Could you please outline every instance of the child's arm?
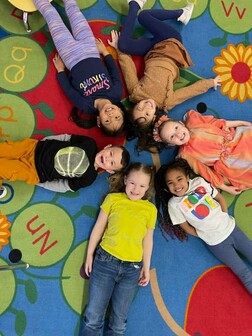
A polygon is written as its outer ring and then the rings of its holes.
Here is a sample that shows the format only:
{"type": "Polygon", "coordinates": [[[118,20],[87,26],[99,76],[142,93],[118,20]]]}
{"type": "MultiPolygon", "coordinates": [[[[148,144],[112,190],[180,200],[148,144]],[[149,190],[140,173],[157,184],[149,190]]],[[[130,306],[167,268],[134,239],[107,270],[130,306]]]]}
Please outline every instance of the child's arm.
{"type": "Polygon", "coordinates": [[[187,222],[183,222],[185,223],[179,224],[180,226],[186,233],[191,235],[194,236],[198,237],[197,233],[194,227],[193,227],[187,222]]]}
{"type": "Polygon", "coordinates": [[[87,276],[90,276],[90,274],[92,270],[93,259],[95,250],[102,237],[104,232],[107,225],[108,215],[101,209],[96,222],[90,236],[87,252],[87,254],[85,264],[85,272],[87,276]]]}
{"type": "Polygon", "coordinates": [[[242,190],[237,187],[230,185],[225,185],[224,183],[220,185],[219,184],[218,188],[231,194],[236,195],[240,194],[243,190],[246,190],[244,189],[242,190]]]}
{"type": "Polygon", "coordinates": [[[120,88],[121,85],[121,90],[123,90],[123,88],[119,70],[117,65],[114,59],[106,47],[101,39],[94,39],[96,40],[96,44],[100,54],[104,57],[104,61],[106,65],[108,71],[111,77],[112,83],[118,87],[116,88],[120,88]]]}
{"type": "Polygon", "coordinates": [[[231,127],[235,128],[241,126],[250,126],[251,128],[252,124],[252,123],[247,121],[235,120],[231,121],[233,120],[226,120],[226,127],[229,128],[233,128],[231,127]]]}
{"type": "Polygon", "coordinates": [[[216,78],[212,79],[201,79],[194,83],[185,87],[174,90],[174,84],[171,76],[170,80],[168,81],[167,90],[167,97],[165,101],[165,106],[166,110],[170,110],[177,105],[178,105],[189,99],[202,94],[206,92],[211,88],[212,88],[216,89],[218,80],[218,75],[216,78]]]}
{"type": "Polygon", "coordinates": [[[110,54],[106,47],[101,39],[97,39],[97,38],[95,39],[97,48],[100,54],[104,57],[110,54]]]}
{"type": "Polygon", "coordinates": [[[51,191],[57,192],[64,193],[68,191],[74,192],[73,191],[69,185],[68,180],[61,179],[57,179],[59,180],[48,181],[41,183],[35,184],[38,186],[51,191]]]}
{"type": "Polygon", "coordinates": [[[228,210],[225,198],[224,197],[221,193],[217,192],[219,193],[213,198],[220,204],[222,211],[227,213],[228,211],[228,210]]]}
{"type": "Polygon", "coordinates": [[[140,274],[139,285],[141,286],[145,286],[149,283],[150,277],[150,265],[152,252],[153,246],[153,234],[154,230],[149,228],[143,240],[143,266],[140,274]]]}
{"type": "Polygon", "coordinates": [[[68,141],[71,139],[71,135],[67,134],[61,134],[57,135],[53,135],[47,136],[40,140],[42,141],[49,140],[53,140],[68,141]]]}

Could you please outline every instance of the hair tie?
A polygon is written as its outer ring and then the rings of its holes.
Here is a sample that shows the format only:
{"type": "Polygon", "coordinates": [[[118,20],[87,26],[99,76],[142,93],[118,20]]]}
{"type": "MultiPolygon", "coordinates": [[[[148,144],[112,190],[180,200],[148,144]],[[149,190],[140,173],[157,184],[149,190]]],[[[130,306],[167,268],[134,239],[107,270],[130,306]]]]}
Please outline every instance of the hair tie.
{"type": "Polygon", "coordinates": [[[156,142],[162,142],[162,138],[161,140],[159,133],[159,127],[166,121],[170,119],[167,116],[163,115],[163,117],[162,115],[154,125],[153,133],[153,137],[156,142]]]}

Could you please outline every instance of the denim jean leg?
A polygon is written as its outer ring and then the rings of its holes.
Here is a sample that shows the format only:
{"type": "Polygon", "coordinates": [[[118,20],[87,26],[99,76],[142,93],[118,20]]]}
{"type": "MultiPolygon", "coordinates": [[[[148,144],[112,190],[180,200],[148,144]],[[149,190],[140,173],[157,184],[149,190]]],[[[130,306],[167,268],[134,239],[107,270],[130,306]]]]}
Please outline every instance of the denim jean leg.
{"type": "Polygon", "coordinates": [[[103,328],[106,310],[109,302],[112,295],[115,284],[115,278],[118,272],[118,261],[114,260],[109,254],[99,248],[94,259],[93,267],[90,278],[89,291],[89,299],[84,316],[83,327],[82,331],[81,336],[99,336],[103,334],[103,328]]]}
{"type": "Polygon", "coordinates": [[[138,284],[142,263],[122,262],[119,276],[116,280],[117,282],[114,289],[112,296],[111,303],[111,310],[110,314],[108,327],[108,331],[106,335],[111,336],[119,336],[124,335],[126,330],[127,318],[130,307],[138,288],[138,284]]]}

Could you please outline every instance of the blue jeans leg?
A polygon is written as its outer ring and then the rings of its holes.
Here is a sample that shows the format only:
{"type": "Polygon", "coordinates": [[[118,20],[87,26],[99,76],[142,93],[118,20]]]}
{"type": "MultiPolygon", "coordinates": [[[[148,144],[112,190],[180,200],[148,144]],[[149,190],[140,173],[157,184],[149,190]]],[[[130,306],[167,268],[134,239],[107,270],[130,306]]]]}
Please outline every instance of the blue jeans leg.
{"type": "Polygon", "coordinates": [[[117,336],[124,335],[126,330],[127,318],[130,307],[133,300],[136,294],[138,287],[138,282],[140,274],[142,263],[121,262],[120,269],[119,273],[116,280],[116,284],[112,295],[111,302],[111,310],[109,318],[108,331],[106,335],[111,336],[117,336]]]}
{"type": "Polygon", "coordinates": [[[112,300],[112,308],[109,326],[110,331],[109,335],[123,335],[125,331],[128,309],[136,290],[141,267],[140,263],[135,264],[118,260],[120,259],[115,258],[101,248],[99,247],[96,253],[90,278],[89,295],[89,300],[86,308],[83,325],[84,325],[81,335],[84,336],[101,336],[103,331],[104,321],[106,312],[110,299],[112,300]],[[129,268],[135,272],[125,272],[124,269],[129,269],[128,265],[133,265],[129,268]],[[122,281],[123,286],[119,285],[122,281]],[[124,284],[124,279],[126,279],[124,284]]]}
{"type": "Polygon", "coordinates": [[[222,262],[228,266],[239,278],[250,293],[252,294],[252,272],[241,258],[237,252],[237,251],[241,253],[246,257],[248,261],[252,263],[252,241],[236,226],[230,236],[221,243],[213,246],[208,246],[209,250],[222,262]]]}

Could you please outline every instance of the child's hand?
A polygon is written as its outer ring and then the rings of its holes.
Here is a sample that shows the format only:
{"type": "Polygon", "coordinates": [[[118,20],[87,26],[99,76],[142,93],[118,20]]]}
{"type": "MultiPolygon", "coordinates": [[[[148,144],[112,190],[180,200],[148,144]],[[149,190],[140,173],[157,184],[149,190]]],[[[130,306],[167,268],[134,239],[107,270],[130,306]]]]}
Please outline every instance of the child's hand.
{"type": "Polygon", "coordinates": [[[106,56],[108,53],[109,55],[109,53],[106,47],[103,42],[100,38],[98,40],[97,38],[95,39],[96,43],[99,53],[103,55],[104,56],[106,56]]]}
{"type": "Polygon", "coordinates": [[[86,261],[85,264],[85,272],[88,277],[89,277],[92,270],[93,259],[93,255],[87,255],[86,261]]]}
{"type": "Polygon", "coordinates": [[[149,270],[144,270],[144,268],[142,268],[139,279],[138,285],[140,286],[144,286],[148,285],[150,278],[150,274],[149,270]]]}
{"type": "Polygon", "coordinates": [[[238,187],[232,186],[230,184],[230,186],[223,184],[219,186],[219,190],[220,189],[229,193],[233,195],[238,195],[243,191],[237,188],[238,187]]]}
{"type": "Polygon", "coordinates": [[[118,48],[119,33],[115,30],[112,30],[111,33],[111,41],[109,40],[107,40],[108,44],[112,47],[117,50],[118,48]]]}
{"type": "Polygon", "coordinates": [[[65,70],[65,66],[60,56],[58,56],[60,55],[56,53],[53,59],[53,62],[55,67],[57,71],[57,72],[61,72],[65,70]]]}
{"type": "Polygon", "coordinates": [[[214,90],[217,90],[217,87],[220,86],[221,86],[221,78],[219,75],[215,77],[214,80],[214,90]]]}

